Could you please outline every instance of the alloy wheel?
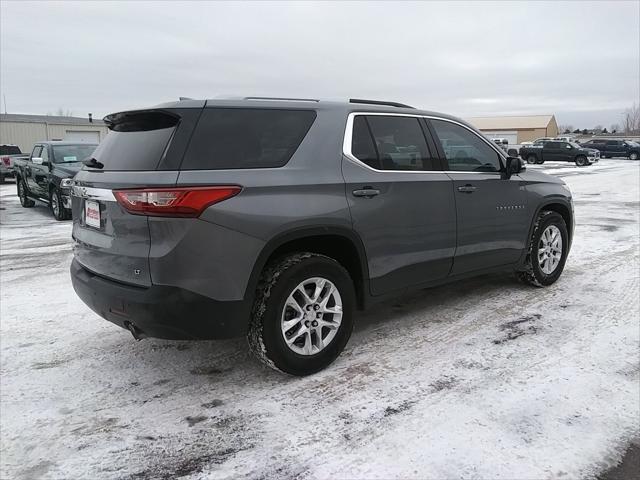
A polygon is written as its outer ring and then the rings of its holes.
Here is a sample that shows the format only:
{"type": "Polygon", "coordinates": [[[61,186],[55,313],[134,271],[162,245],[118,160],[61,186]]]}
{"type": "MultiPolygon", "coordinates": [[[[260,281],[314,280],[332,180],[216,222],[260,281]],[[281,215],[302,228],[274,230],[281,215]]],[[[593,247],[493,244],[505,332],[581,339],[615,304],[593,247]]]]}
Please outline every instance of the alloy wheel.
{"type": "Polygon", "coordinates": [[[59,216],[60,212],[60,208],[57,195],[56,192],[52,192],[51,199],[51,207],[54,214],[56,218],[59,216]]]}
{"type": "Polygon", "coordinates": [[[342,321],[343,307],[341,295],[335,285],[327,279],[320,277],[312,277],[301,282],[288,296],[281,315],[281,331],[286,344],[293,352],[302,355],[314,355],[325,349],[334,339],[342,321]]]}
{"type": "Polygon", "coordinates": [[[544,231],[541,236],[538,245],[538,263],[543,273],[549,275],[553,273],[560,263],[562,256],[562,236],[558,227],[554,225],[549,225],[544,231]]]}

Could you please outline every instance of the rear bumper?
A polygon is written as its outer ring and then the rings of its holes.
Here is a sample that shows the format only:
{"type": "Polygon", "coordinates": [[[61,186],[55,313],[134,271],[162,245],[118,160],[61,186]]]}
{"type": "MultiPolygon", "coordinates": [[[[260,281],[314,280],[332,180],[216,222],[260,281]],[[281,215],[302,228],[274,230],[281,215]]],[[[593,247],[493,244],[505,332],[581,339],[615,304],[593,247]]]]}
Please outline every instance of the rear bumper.
{"type": "Polygon", "coordinates": [[[79,297],[96,313],[107,320],[125,329],[132,325],[144,336],[166,339],[182,340],[189,339],[217,339],[230,338],[244,335],[247,329],[251,306],[246,301],[217,301],[177,287],[153,286],[146,288],[127,285],[109,280],[94,274],[83,267],[74,259],[70,268],[73,287],[79,297]]]}

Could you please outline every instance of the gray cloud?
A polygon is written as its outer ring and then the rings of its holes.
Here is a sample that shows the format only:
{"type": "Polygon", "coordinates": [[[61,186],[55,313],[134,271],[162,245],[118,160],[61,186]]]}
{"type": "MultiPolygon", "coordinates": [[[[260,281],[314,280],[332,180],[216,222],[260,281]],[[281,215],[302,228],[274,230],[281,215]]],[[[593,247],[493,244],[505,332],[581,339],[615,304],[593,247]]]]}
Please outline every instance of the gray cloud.
{"type": "Polygon", "coordinates": [[[114,3],[105,2],[57,3],[2,2],[0,23],[0,82],[10,113],[47,113],[62,107],[82,116],[91,111],[98,117],[110,112],[155,104],[182,96],[209,98],[226,94],[340,98],[357,97],[389,99],[463,116],[491,114],[556,113],[560,122],[583,127],[620,123],[622,111],[640,97],[640,4],[636,2],[392,3],[178,3],[160,2],[114,3]]]}

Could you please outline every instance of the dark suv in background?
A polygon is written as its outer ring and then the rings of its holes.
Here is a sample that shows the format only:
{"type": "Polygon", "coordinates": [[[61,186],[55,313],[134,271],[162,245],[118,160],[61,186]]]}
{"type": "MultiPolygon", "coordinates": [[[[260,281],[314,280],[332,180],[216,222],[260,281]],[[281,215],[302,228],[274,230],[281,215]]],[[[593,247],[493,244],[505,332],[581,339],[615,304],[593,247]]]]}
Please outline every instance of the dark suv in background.
{"type": "Polygon", "coordinates": [[[583,146],[600,151],[601,156],[606,158],[619,157],[625,157],[634,160],[638,160],[640,157],[640,144],[631,141],[625,140],[592,139],[582,144],[583,146]]]}
{"type": "Polygon", "coordinates": [[[548,286],[560,278],[574,233],[571,193],[560,179],[526,169],[520,159],[507,157],[503,151],[463,120],[394,103],[354,100],[341,103],[312,100],[246,98],[242,100],[189,100],[106,116],[110,132],[75,178],[72,197],[74,254],[71,271],[75,292],[100,316],[131,331],[135,338],[200,339],[247,335],[252,351],[270,367],[299,376],[312,373],[330,364],[344,348],[353,328],[353,311],[393,294],[494,271],[516,271],[521,279],[536,286],[548,286]]]}

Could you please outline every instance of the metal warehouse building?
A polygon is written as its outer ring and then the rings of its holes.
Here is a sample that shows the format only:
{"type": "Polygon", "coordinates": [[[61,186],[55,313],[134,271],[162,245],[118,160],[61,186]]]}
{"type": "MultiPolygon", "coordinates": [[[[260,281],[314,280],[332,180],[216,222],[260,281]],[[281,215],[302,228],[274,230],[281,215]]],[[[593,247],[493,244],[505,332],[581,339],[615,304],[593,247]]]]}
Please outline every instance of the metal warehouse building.
{"type": "Polygon", "coordinates": [[[12,114],[0,114],[0,144],[17,144],[23,153],[30,153],[35,142],[49,140],[59,140],[98,143],[107,135],[107,128],[102,120],[93,120],[87,118],[60,116],[12,114]]]}
{"type": "Polygon", "coordinates": [[[499,137],[508,139],[509,144],[520,144],[525,141],[530,141],[542,137],[554,137],[558,135],[558,127],[554,115],[536,115],[532,116],[512,116],[490,117],[482,117],[468,118],[467,121],[483,132],[487,136],[493,138],[499,137]]]}

